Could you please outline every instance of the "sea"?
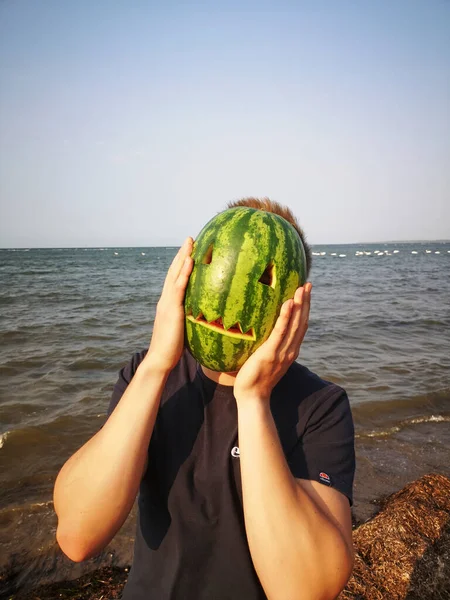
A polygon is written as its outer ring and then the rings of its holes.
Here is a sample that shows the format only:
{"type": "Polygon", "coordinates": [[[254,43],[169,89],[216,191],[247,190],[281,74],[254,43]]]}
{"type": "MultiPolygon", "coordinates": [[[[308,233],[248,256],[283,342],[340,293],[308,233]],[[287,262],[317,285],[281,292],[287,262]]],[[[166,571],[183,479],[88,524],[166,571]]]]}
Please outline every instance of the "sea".
{"type": "MultiPolygon", "coordinates": [[[[120,370],[136,351],[146,348],[150,342],[156,306],[169,265],[178,248],[173,247],[131,248],[0,249],[0,597],[48,582],[71,579],[103,565],[127,566],[131,561],[135,522],[135,508],[114,541],[98,557],[77,565],[63,556],[55,541],[56,520],[51,496],[57,473],[66,460],[103,425],[113,386],[120,370]]],[[[450,241],[422,242],[314,246],[310,279],[313,285],[310,323],[298,360],[320,376],[347,389],[355,421],[357,465],[354,491],[353,522],[362,523],[374,514],[383,498],[424,474],[434,472],[450,476],[450,241]]]]}

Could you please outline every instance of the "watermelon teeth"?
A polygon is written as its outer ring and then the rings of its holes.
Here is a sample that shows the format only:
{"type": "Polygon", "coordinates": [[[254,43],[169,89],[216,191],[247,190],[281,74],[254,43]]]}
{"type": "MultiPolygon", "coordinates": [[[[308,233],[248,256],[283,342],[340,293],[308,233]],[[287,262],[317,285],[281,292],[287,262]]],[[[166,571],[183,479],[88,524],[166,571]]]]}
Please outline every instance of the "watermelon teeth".
{"type": "Polygon", "coordinates": [[[212,321],[208,321],[201,312],[200,312],[196,318],[193,317],[191,309],[187,313],[187,317],[188,319],[197,323],[211,328],[223,330],[227,334],[255,340],[256,338],[253,327],[246,332],[243,331],[241,324],[237,322],[232,326],[228,328],[224,328],[222,316],[212,321]]]}

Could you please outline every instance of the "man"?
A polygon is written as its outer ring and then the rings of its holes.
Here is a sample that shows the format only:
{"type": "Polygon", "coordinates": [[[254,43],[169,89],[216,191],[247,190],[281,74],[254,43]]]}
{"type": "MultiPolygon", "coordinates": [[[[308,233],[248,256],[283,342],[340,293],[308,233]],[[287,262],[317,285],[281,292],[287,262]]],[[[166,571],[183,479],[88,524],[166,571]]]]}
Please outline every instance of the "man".
{"type": "MultiPolygon", "coordinates": [[[[350,576],[353,560],[350,507],[354,469],[354,439],[353,424],[347,396],[342,388],[324,381],[295,361],[307,329],[312,285],[308,283],[296,291],[294,298],[285,302],[271,335],[236,373],[217,373],[199,365],[184,348],[184,295],[192,267],[192,238],[187,238],[169,269],[157,308],[150,350],[137,354],[121,372],[112,397],[108,419],[103,428],[64,464],[55,484],[54,504],[58,517],[57,539],[62,549],[72,560],[82,561],[96,554],[110,542],[125,520],[139,490],[139,514],[133,566],[123,595],[124,600],[255,600],[326,600],[336,598],[350,576]]],[[[310,257],[310,252],[291,212],[267,200],[246,199],[235,204],[276,212],[294,224],[310,257]]]]}

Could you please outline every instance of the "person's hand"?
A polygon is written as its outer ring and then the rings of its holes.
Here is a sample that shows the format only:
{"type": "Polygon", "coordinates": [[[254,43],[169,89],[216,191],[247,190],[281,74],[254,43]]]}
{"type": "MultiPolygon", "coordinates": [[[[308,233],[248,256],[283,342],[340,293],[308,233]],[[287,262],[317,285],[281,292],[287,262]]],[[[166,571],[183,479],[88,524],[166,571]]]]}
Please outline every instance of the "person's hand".
{"type": "Polygon", "coordinates": [[[269,337],[247,360],[237,374],[234,386],[234,393],[238,406],[247,402],[258,402],[269,403],[272,390],[298,356],[301,344],[307,331],[310,305],[312,283],[306,283],[303,287],[299,287],[296,291],[294,297],[283,304],[274,328],[269,337]]]}
{"type": "Polygon", "coordinates": [[[158,303],[151,342],[145,361],[154,369],[167,373],[174,368],[181,356],[184,345],[184,331],[185,323],[184,300],[187,285],[193,266],[194,262],[191,256],[193,245],[193,240],[190,236],[185,241],[175,257],[168,271],[161,296],[158,303]]]}

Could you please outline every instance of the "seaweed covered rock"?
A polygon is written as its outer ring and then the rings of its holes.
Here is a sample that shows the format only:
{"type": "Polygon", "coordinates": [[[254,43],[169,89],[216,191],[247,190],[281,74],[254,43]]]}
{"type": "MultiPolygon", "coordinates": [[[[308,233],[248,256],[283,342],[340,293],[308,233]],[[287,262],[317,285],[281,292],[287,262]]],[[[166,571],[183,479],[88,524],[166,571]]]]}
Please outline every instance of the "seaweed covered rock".
{"type": "Polygon", "coordinates": [[[422,477],[386,499],[379,513],[373,519],[355,529],[353,536],[356,554],[354,570],[347,586],[340,596],[340,600],[448,600],[450,596],[450,479],[440,474],[430,474],[422,477]]]}

